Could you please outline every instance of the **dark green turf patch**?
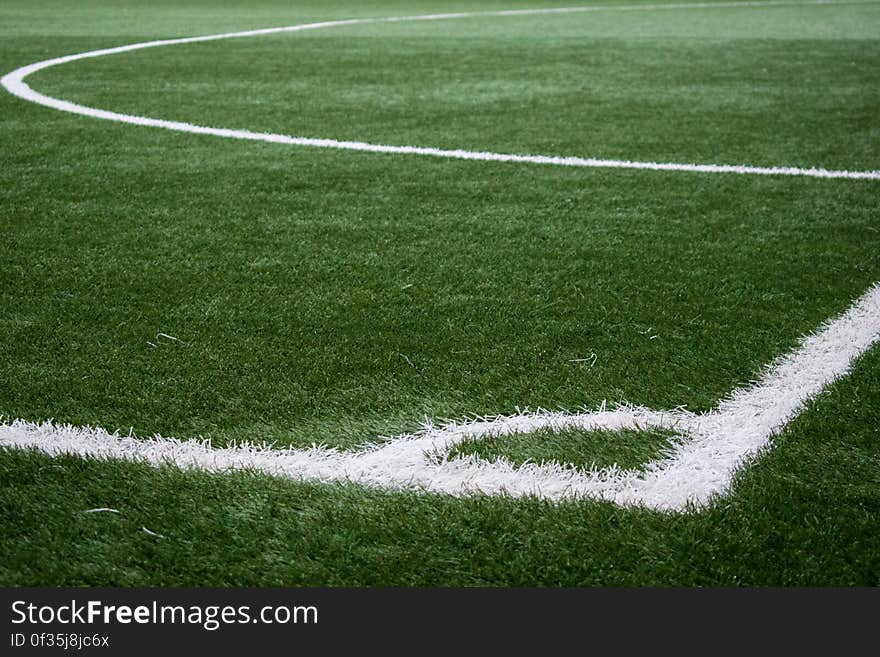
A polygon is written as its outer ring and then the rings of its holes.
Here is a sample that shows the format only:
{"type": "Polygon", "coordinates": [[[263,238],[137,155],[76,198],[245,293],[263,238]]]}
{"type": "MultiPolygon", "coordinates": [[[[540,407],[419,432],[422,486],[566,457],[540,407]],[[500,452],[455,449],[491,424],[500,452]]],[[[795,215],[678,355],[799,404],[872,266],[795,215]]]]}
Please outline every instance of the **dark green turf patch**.
{"type": "Polygon", "coordinates": [[[354,486],[301,484],[244,473],[219,476],[124,463],[102,463],[74,458],[54,459],[22,451],[0,451],[0,583],[24,585],[560,585],[839,585],[879,585],[880,573],[880,351],[874,350],[858,365],[854,374],[820,397],[775,442],[775,449],[737,477],[734,493],[699,514],[672,516],[590,502],[551,504],[542,501],[481,497],[458,499],[444,496],[374,491],[354,486]],[[87,509],[106,506],[118,509],[120,514],[86,514],[87,509]],[[143,533],[141,526],[163,535],[162,539],[143,533]]]}
{"type": "Polygon", "coordinates": [[[490,462],[503,458],[518,466],[528,462],[541,464],[554,462],[590,470],[614,466],[626,469],[636,469],[659,457],[670,445],[669,440],[675,433],[658,429],[643,431],[626,430],[614,431],[590,431],[577,429],[559,430],[546,429],[533,432],[466,440],[450,450],[449,457],[475,455],[490,462]]]}
{"type": "Polygon", "coordinates": [[[0,264],[3,368],[0,411],[4,416],[65,421],[168,435],[347,445],[416,428],[420,419],[511,413],[518,406],[555,408],[623,401],[654,407],[707,409],[880,278],[874,186],[791,180],[583,172],[345,155],[304,150],[282,155],[274,148],[110,126],[14,105],[16,99],[2,98],[0,106],[14,118],[0,140],[30,139],[29,148],[3,148],[3,255],[0,264]],[[77,138],[67,145],[55,136],[74,125],[77,138]],[[182,340],[156,342],[159,331],[182,340]]]}

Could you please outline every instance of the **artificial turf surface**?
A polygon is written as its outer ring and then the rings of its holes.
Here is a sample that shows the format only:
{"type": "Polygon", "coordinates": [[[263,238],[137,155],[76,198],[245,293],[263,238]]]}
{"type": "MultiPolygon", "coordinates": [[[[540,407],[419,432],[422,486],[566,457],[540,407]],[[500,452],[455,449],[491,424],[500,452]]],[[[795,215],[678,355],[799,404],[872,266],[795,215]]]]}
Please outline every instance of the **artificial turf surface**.
{"type": "MultiPolygon", "coordinates": [[[[518,408],[595,407],[603,401],[707,410],[880,279],[878,182],[557,168],[338,152],[224,140],[109,123],[34,106],[3,92],[0,103],[0,415],[185,437],[347,447],[416,428],[422,420],[513,412],[518,408]]],[[[880,169],[880,3],[608,12],[366,26],[157,49],[69,64],[29,78],[34,89],[100,108],[209,125],[311,136],[466,149],[704,163],[880,169]]],[[[880,453],[876,412],[880,395],[876,349],[780,437],[776,450],[741,475],[732,495],[700,514],[674,517],[586,502],[555,507],[536,501],[457,499],[285,482],[247,475],[214,476],[5,452],[0,455],[4,584],[236,584],[880,584],[880,453]],[[120,508],[119,516],[81,514],[98,505],[120,508]],[[138,530],[143,525],[166,536],[158,540],[138,530]]],[[[338,18],[555,5],[539,2],[250,3],[246,9],[220,3],[9,2],[0,7],[0,60],[5,71],[49,57],[139,41],[338,18]]],[[[592,440],[537,453],[540,459],[617,463],[615,441],[592,440]]],[[[513,459],[537,458],[524,445],[513,459]]]]}
{"type": "Polygon", "coordinates": [[[875,351],[864,359],[852,376],[821,397],[777,441],[776,448],[737,478],[735,494],[699,514],[671,516],[595,503],[550,504],[542,501],[489,498],[456,499],[442,496],[368,491],[354,486],[304,485],[243,473],[219,476],[124,463],[108,465],[71,457],[56,459],[19,451],[7,452],[0,461],[0,508],[4,509],[0,574],[5,584],[210,585],[508,585],[512,586],[647,585],[714,586],[755,585],[880,585],[880,456],[878,450],[880,419],[880,355],[875,351]],[[121,513],[83,513],[98,507],[113,507],[121,513]]]}
{"type": "Polygon", "coordinates": [[[483,438],[468,438],[448,450],[447,458],[472,455],[493,462],[503,459],[517,465],[528,463],[542,464],[555,463],[571,465],[584,470],[596,470],[613,467],[627,469],[638,469],[650,462],[658,459],[670,451],[674,432],[657,429],[636,431],[632,430],[612,431],[608,430],[590,431],[582,429],[544,429],[538,431],[483,438]]]}

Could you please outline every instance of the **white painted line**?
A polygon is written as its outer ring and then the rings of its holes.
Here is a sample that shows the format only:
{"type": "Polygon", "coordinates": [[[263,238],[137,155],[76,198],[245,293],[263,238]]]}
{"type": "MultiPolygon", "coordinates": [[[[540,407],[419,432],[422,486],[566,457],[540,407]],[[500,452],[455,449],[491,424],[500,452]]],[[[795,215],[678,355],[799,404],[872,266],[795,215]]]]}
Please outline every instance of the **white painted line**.
{"type": "MultiPolygon", "coordinates": [[[[735,470],[770,446],[770,440],[820,391],[849,372],[852,363],[880,338],[880,286],[873,286],[843,315],[828,322],[819,332],[806,338],[798,349],[772,363],[756,384],[736,391],[715,410],[705,414],[632,408],[570,414],[545,411],[426,427],[421,431],[353,452],[324,448],[276,450],[253,443],[214,449],[205,441],[156,438],[145,440],[111,434],[101,429],[31,423],[21,420],[0,424],[0,447],[36,449],[51,455],[70,454],[106,459],[124,459],[218,472],[244,468],[284,477],[313,481],[345,481],[388,488],[407,488],[455,495],[496,494],[540,497],[555,501],[595,497],[629,507],[636,505],[667,511],[682,511],[700,507],[728,492],[735,470]],[[590,471],[554,464],[516,466],[504,459],[491,463],[474,456],[447,459],[448,450],[465,439],[531,432],[544,428],[597,430],[662,428],[678,432],[667,457],[649,464],[644,471],[609,469],[590,471]]],[[[880,179],[880,172],[634,162],[548,156],[513,155],[303,138],[209,127],[121,114],[89,108],[39,94],[22,81],[36,71],[76,60],[160,46],[354,24],[583,11],[669,9],[825,4],[820,3],[756,2],[563,8],[335,21],[253,31],[143,43],[63,57],[26,66],[5,76],[0,82],[15,95],[56,109],[103,119],[193,133],[300,145],[386,153],[414,154],[463,159],[597,167],[862,179],[880,179]]]]}
{"type": "Polygon", "coordinates": [[[392,489],[412,489],[460,496],[478,494],[540,497],[553,501],[589,498],[606,500],[624,506],[641,506],[676,513],[702,507],[729,491],[734,472],[770,447],[772,437],[805,408],[805,404],[833,382],[846,375],[857,358],[880,339],[880,284],[873,286],[842,315],[827,322],[818,332],[805,338],[797,349],[771,363],[757,383],[735,391],[713,411],[698,416],[681,410],[661,411],[632,407],[570,414],[546,411],[425,427],[422,431],[351,452],[321,447],[279,450],[251,443],[216,449],[205,441],[156,438],[145,440],[109,433],[101,429],[15,421],[0,425],[0,448],[33,448],[49,455],[71,454],[102,459],[120,459],[215,472],[245,469],[298,480],[329,482],[347,482],[392,489]],[[668,429],[677,433],[667,456],[649,464],[644,471],[609,469],[589,471],[558,464],[527,464],[517,467],[505,460],[489,462],[472,455],[447,459],[448,450],[463,441],[547,429],[668,429]]]}
{"type": "Polygon", "coordinates": [[[593,168],[608,168],[683,172],[799,176],[806,177],[880,180],[880,171],[855,171],[779,166],[768,167],[745,165],[647,162],[637,161],[546,155],[513,154],[415,146],[401,146],[256,132],[247,130],[211,127],[175,121],[125,114],[84,106],[38,93],[25,83],[24,79],[40,70],[80,60],[130,52],[150,48],[354,25],[459,19],[479,17],[510,17],[531,15],[613,11],[705,10],[724,8],[757,8],[787,6],[809,6],[835,4],[865,4],[860,2],[830,2],[826,0],[808,0],[801,2],[772,0],[764,2],[734,2],[572,7],[455,13],[378,18],[348,19],[202,36],[151,41],[92,51],[37,62],[12,71],[0,80],[0,84],[14,95],[31,102],[65,112],[111,121],[188,133],[290,145],[387,154],[416,155],[452,159],[593,168]]]}

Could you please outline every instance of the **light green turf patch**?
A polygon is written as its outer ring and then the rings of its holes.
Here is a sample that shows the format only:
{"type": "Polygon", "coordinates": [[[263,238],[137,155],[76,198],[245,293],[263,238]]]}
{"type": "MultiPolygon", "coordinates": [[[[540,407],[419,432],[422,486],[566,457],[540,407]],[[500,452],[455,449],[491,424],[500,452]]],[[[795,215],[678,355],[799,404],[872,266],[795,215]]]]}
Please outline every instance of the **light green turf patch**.
{"type": "Polygon", "coordinates": [[[591,470],[614,466],[626,469],[636,469],[661,456],[663,450],[670,447],[670,439],[675,433],[658,429],[642,431],[625,430],[617,431],[590,431],[578,429],[558,430],[545,429],[535,432],[466,440],[450,450],[449,457],[474,455],[491,462],[503,458],[518,466],[527,463],[557,463],[591,470]]]}
{"type": "Polygon", "coordinates": [[[395,25],[372,25],[172,46],[80,61],[36,74],[35,87],[64,99],[121,112],[206,125],[303,136],[471,150],[659,161],[870,169],[880,166],[876,145],[880,132],[873,112],[880,100],[880,55],[871,40],[818,38],[820,25],[834,34],[834,16],[859,16],[864,24],[880,24],[879,7],[859,6],[850,9],[819,7],[793,12],[740,9],[706,15],[685,34],[645,37],[635,27],[683,20],[666,11],[468,19],[395,25]],[[758,16],[772,29],[753,34],[727,28],[746,17],[758,16]],[[633,27],[633,36],[622,29],[613,36],[596,31],[596,20],[633,27]],[[804,12],[816,12],[810,29],[794,31],[804,12]],[[536,19],[557,29],[537,29],[536,19]]]}

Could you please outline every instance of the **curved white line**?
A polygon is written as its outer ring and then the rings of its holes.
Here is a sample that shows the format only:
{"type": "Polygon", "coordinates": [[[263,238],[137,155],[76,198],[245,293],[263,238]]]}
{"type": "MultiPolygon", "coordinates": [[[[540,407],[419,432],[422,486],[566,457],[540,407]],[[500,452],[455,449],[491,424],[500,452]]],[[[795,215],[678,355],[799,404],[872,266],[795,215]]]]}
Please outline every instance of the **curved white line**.
{"type": "MultiPolygon", "coordinates": [[[[69,453],[102,458],[118,458],[213,471],[244,468],[297,479],[353,482],[393,488],[407,487],[457,495],[478,493],[539,496],[554,501],[587,497],[606,500],[626,506],[639,505],[666,511],[682,511],[702,506],[728,491],[735,471],[746,461],[769,447],[771,438],[802,410],[805,403],[834,381],[846,375],[855,360],[880,339],[880,286],[874,285],[841,316],[828,322],[819,332],[806,338],[798,349],[774,362],[755,385],[736,391],[714,411],[699,416],[681,411],[652,411],[643,407],[574,414],[544,412],[433,427],[355,453],[317,447],[310,450],[277,450],[251,445],[215,449],[205,442],[161,438],[145,441],[120,437],[102,430],[17,421],[0,425],[0,447],[34,448],[49,454],[69,453]],[[463,440],[548,428],[613,429],[659,427],[676,431],[681,435],[666,458],[649,464],[644,472],[609,469],[592,473],[556,464],[515,466],[503,460],[492,464],[474,457],[446,459],[449,448],[463,440]]],[[[21,68],[1,79],[4,86],[23,98],[65,111],[117,121],[227,137],[379,152],[411,153],[473,159],[559,164],[571,166],[622,166],[631,168],[796,175],[847,178],[878,178],[880,172],[839,172],[819,170],[620,162],[401,147],[291,137],[213,128],[114,113],[80,106],[36,93],[22,81],[28,74],[74,60],[157,46],[359,23],[455,18],[477,15],[507,15],[599,10],[603,7],[349,20],[137,44],[49,60],[21,68]]],[[[804,4],[783,2],[655,5],[646,8],[667,8],[804,4]]],[[[616,9],[643,9],[635,6],[616,9]]]]}
{"type": "Polygon", "coordinates": [[[353,452],[324,448],[277,450],[250,444],[214,449],[205,441],[156,438],[145,440],[111,434],[103,430],[18,421],[0,425],[0,447],[32,448],[51,455],[70,454],[105,459],[123,459],[159,465],[166,464],[212,472],[246,469],[299,480],[348,482],[393,489],[406,488],[454,495],[489,494],[535,496],[554,501],[589,498],[609,501],[624,506],[642,506],[668,512],[681,512],[702,507],[729,491],[735,472],[748,461],[769,448],[772,437],[804,409],[806,402],[849,372],[853,362],[880,339],[880,284],[873,286],[842,315],[826,323],[820,331],[804,339],[797,349],[773,362],[755,385],[735,391],[713,411],[700,416],[680,410],[660,412],[638,407],[570,414],[545,412],[425,427],[423,431],[353,452]],[[490,463],[475,456],[447,459],[450,448],[468,438],[483,438],[542,429],[646,429],[654,426],[679,433],[666,457],[650,463],[643,472],[612,468],[593,472],[557,464],[528,464],[517,467],[505,460],[490,463]]]}
{"type": "Polygon", "coordinates": [[[640,11],[846,4],[819,0],[796,2],[785,0],[771,0],[764,2],[734,2],[607,6],[589,6],[537,9],[454,13],[378,18],[348,19],[202,36],[151,41],[75,54],[34,63],[15,70],[0,79],[0,84],[14,95],[31,102],[65,112],[112,121],[188,133],[292,145],[378,153],[418,155],[452,159],[536,164],[576,167],[767,175],[803,176],[807,177],[880,180],[880,170],[866,171],[852,171],[782,166],[770,167],[735,165],[649,162],[558,156],[513,154],[413,146],[400,146],[304,137],[202,126],[188,123],[125,114],[84,106],[38,93],[24,82],[25,78],[41,70],[79,60],[124,53],[150,48],[354,25],[456,19],[478,17],[502,17],[606,11],[640,11]]]}

